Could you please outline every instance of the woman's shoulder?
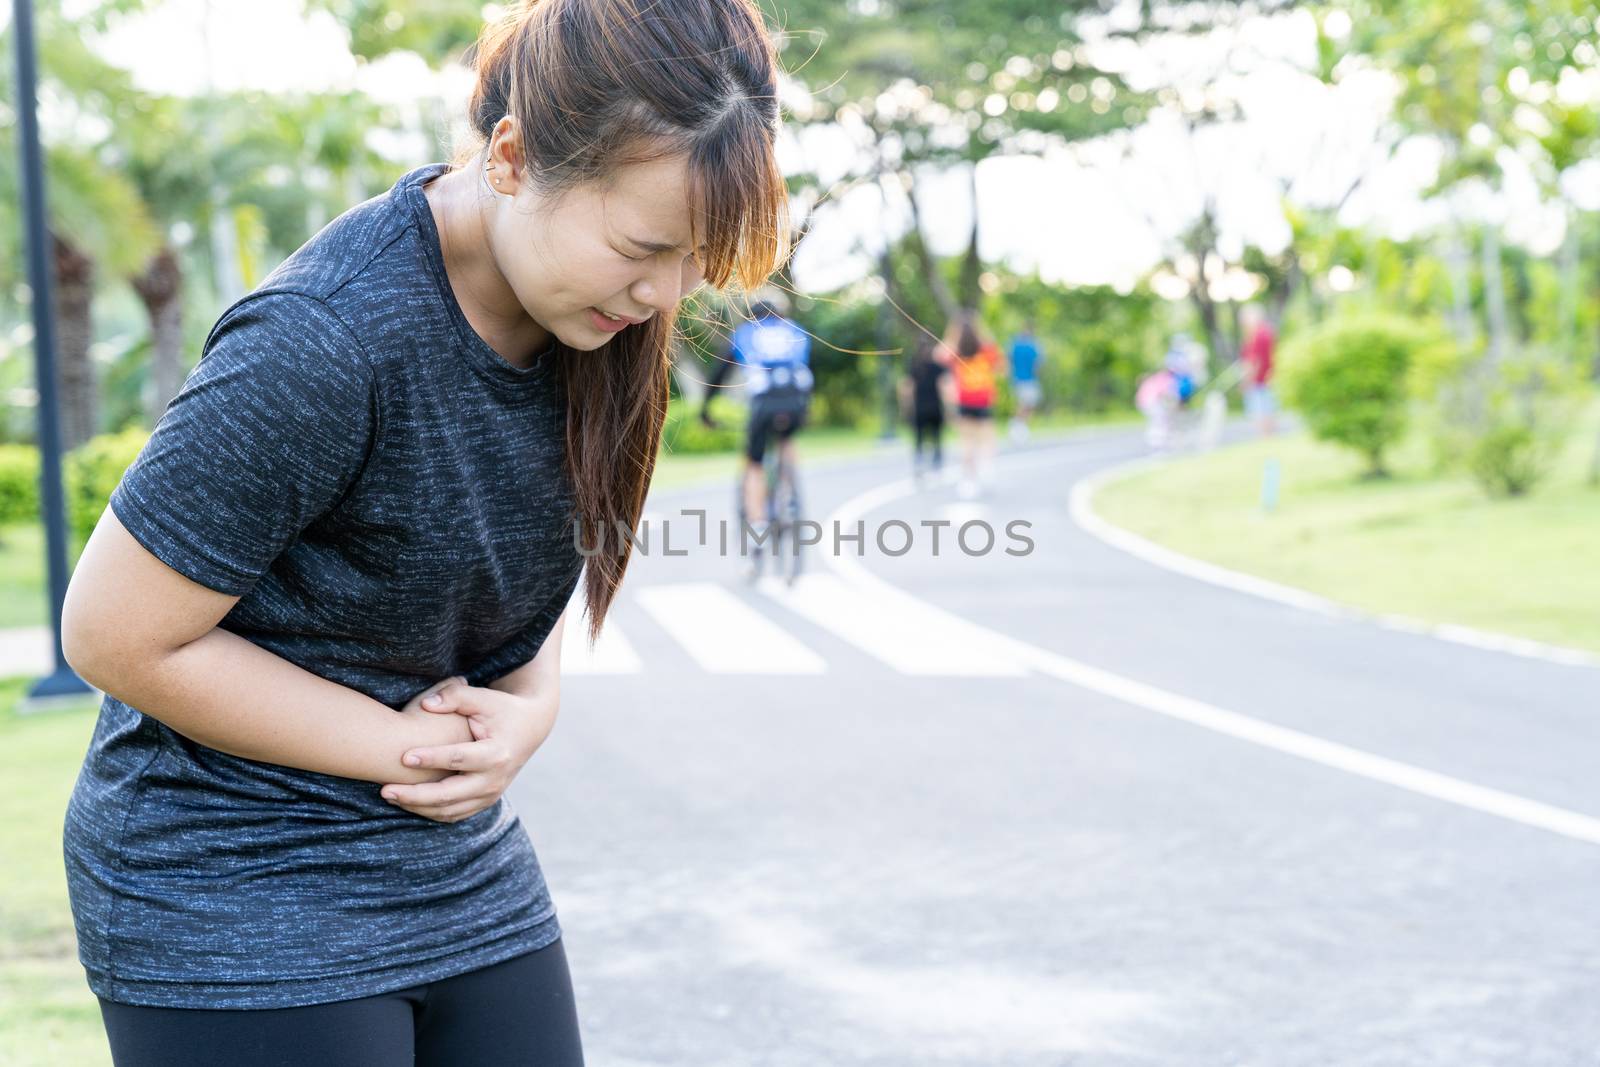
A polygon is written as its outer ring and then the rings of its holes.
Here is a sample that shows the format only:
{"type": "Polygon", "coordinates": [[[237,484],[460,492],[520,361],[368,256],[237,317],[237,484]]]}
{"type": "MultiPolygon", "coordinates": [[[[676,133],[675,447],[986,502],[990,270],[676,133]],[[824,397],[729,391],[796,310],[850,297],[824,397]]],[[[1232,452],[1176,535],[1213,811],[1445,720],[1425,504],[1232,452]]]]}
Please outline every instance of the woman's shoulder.
{"type": "Polygon", "coordinates": [[[369,391],[374,377],[361,340],[339,312],[323,297],[278,283],[260,287],[231,304],[219,316],[207,336],[194,374],[203,380],[233,373],[247,373],[258,378],[278,377],[301,388],[336,388],[342,392],[369,391]]]}
{"type": "Polygon", "coordinates": [[[343,344],[354,344],[370,354],[386,350],[390,342],[418,335],[418,315],[438,314],[440,298],[422,234],[405,198],[410,174],[385,193],[372,198],[339,215],[269,273],[247,300],[267,298],[273,311],[326,327],[343,344]]]}
{"type": "Polygon", "coordinates": [[[410,220],[395,200],[396,190],[392,189],[348,209],[328,223],[270,272],[260,285],[261,289],[292,290],[327,302],[363,273],[384,265],[384,254],[410,229],[410,220]]]}

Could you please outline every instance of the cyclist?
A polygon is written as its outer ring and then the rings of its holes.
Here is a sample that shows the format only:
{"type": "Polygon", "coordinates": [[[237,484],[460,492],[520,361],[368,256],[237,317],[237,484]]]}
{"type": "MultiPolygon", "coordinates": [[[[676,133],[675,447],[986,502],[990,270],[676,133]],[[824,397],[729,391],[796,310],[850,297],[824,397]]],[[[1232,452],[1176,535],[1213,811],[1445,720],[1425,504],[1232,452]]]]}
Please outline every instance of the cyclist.
{"type": "Polygon", "coordinates": [[[715,425],[709,414],[710,401],[730,367],[736,364],[744,368],[749,406],[743,486],[746,518],[757,531],[764,529],[767,503],[763,464],[767,447],[776,436],[782,461],[793,471],[796,463],[793,436],[805,423],[813,381],[809,364],[810,338],[781,312],[774,297],[756,301],[751,308],[751,318],[734,329],[728,356],[719,362],[706,393],[700,417],[709,425],[715,425]]]}

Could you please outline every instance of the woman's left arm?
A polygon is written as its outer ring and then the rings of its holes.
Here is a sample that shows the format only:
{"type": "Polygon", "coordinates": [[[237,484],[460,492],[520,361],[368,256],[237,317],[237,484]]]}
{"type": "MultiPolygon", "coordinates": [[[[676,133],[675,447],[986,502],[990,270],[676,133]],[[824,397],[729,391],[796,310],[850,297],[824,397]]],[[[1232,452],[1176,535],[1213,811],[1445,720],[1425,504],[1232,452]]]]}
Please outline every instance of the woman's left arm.
{"type": "Polygon", "coordinates": [[[395,783],[383,786],[382,795],[397,806],[438,822],[457,822],[493,805],[552,731],[559,708],[561,647],[566,611],[562,611],[533,660],[480,688],[453,681],[422,702],[425,711],[466,716],[475,741],[457,744],[413,749],[403,755],[407,766],[456,772],[438,781],[412,785],[395,783]]]}

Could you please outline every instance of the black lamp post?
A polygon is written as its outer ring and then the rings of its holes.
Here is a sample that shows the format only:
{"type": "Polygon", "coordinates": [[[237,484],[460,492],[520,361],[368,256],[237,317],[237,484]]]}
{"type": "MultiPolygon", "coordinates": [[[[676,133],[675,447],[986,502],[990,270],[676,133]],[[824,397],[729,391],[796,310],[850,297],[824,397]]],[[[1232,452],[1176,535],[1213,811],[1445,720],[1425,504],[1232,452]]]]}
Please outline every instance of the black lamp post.
{"type": "Polygon", "coordinates": [[[45,521],[55,663],[54,672],[36,682],[27,693],[30,700],[80,695],[94,691],[66,664],[61,641],[61,619],[68,576],[53,320],[53,290],[48,258],[48,237],[44,179],[38,132],[35,92],[35,54],[31,0],[13,0],[18,133],[34,337],[33,341],[38,395],[36,433],[41,460],[41,503],[45,521]]]}

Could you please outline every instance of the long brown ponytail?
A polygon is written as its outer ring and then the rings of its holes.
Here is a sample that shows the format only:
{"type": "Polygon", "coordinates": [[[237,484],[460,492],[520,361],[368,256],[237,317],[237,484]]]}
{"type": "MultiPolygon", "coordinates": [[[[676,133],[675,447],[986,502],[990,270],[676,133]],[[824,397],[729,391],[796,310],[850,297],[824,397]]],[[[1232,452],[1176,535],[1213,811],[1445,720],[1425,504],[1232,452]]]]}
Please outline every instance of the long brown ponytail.
{"type": "MultiPolygon", "coordinates": [[[[706,248],[700,266],[708,283],[720,289],[736,278],[747,292],[761,285],[787,254],[786,190],[773,147],[779,120],[775,52],[757,9],[745,0],[526,0],[484,29],[471,54],[479,78],[468,109],[473,130],[486,141],[501,116],[512,115],[519,125],[528,174],[540,192],[553,193],[605,179],[620,165],[681,154],[688,159],[694,247],[706,248]]],[[[576,521],[585,548],[589,638],[595,638],[627,568],[633,541],[617,532],[634,530],[642,512],[666,418],[675,314],[659,314],[625,329],[599,350],[580,352],[555,343],[567,386],[567,468],[576,492],[576,521]]]]}

